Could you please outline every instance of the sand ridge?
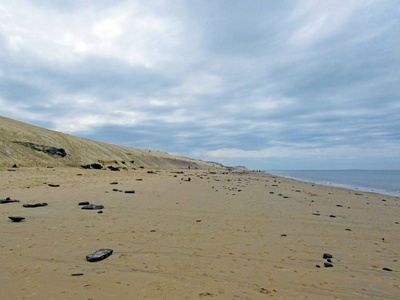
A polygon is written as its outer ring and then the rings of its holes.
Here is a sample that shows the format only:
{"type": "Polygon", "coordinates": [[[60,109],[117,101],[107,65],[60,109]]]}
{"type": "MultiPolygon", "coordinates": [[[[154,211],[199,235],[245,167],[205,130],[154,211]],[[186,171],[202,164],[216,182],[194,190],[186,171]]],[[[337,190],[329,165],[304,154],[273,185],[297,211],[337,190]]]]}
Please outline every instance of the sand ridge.
{"type": "Polygon", "coordinates": [[[398,216],[399,198],[305,183],[261,173],[243,172],[223,172],[168,170],[160,170],[150,174],[145,170],[115,172],[100,170],[84,170],[76,168],[21,168],[13,172],[2,169],[0,198],[11,197],[21,203],[0,204],[0,221],[3,231],[1,237],[1,266],[0,297],[4,299],[109,299],[114,296],[123,299],[195,299],[199,298],[238,299],[264,299],[268,297],[295,299],[339,298],[344,299],[383,298],[396,298],[400,296],[398,262],[400,247],[398,216]],[[102,262],[90,263],[85,260],[86,255],[102,248],[111,248],[115,252],[102,262]],[[104,205],[103,214],[81,210],[78,204],[81,200],[104,205]],[[325,252],[333,254],[333,268],[323,268],[325,252]],[[22,203],[48,202],[48,207],[23,208],[22,203]],[[7,217],[11,215],[20,215],[27,218],[22,223],[12,223],[7,217]],[[49,182],[61,187],[49,187],[49,182]],[[133,189],[135,194],[123,193],[133,189]],[[70,276],[81,272],[83,276],[70,276]]]}

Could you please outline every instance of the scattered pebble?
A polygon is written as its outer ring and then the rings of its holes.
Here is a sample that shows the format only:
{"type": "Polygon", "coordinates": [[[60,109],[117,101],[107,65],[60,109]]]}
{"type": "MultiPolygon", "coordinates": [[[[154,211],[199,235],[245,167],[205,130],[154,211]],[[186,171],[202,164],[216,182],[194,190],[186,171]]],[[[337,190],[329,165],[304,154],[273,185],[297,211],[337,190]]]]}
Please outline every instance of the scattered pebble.
{"type": "Polygon", "coordinates": [[[82,209],[89,210],[100,210],[104,208],[104,206],[103,205],[99,205],[89,204],[90,205],[86,205],[82,207],[82,209]]]}
{"type": "Polygon", "coordinates": [[[98,250],[93,253],[86,256],[87,261],[92,262],[100,261],[103,260],[108,257],[113,253],[113,250],[111,249],[102,249],[98,250]]]}
{"type": "Polygon", "coordinates": [[[48,184],[49,187],[60,187],[60,185],[56,184],[48,184]]]}
{"type": "Polygon", "coordinates": [[[129,191],[125,191],[125,193],[135,193],[135,191],[133,190],[127,190],[129,191]]]}
{"type": "Polygon", "coordinates": [[[24,220],[25,219],[24,217],[16,216],[9,216],[9,219],[13,222],[20,222],[24,220]]]}
{"type": "Polygon", "coordinates": [[[79,202],[78,206],[79,204],[79,206],[88,205],[91,203],[87,201],[83,201],[85,202],[79,202]]]}
{"type": "Polygon", "coordinates": [[[0,199],[0,204],[10,203],[19,202],[21,201],[17,200],[13,200],[9,197],[5,198],[7,199],[0,199]]]}
{"type": "Polygon", "coordinates": [[[333,258],[333,256],[332,255],[328,253],[324,253],[323,255],[323,259],[333,258]]]}
{"type": "Polygon", "coordinates": [[[81,273],[75,273],[71,274],[71,276],[82,276],[85,274],[81,273]]]}
{"type": "Polygon", "coordinates": [[[392,269],[388,268],[384,267],[386,268],[382,268],[382,270],[387,271],[392,271],[392,269]]]}
{"type": "Polygon", "coordinates": [[[24,204],[23,207],[27,208],[31,208],[42,207],[49,205],[46,203],[38,203],[34,204],[24,204]]]}
{"type": "Polygon", "coordinates": [[[324,267],[328,268],[329,267],[333,267],[333,264],[329,263],[330,262],[325,262],[324,265],[324,267]]]}

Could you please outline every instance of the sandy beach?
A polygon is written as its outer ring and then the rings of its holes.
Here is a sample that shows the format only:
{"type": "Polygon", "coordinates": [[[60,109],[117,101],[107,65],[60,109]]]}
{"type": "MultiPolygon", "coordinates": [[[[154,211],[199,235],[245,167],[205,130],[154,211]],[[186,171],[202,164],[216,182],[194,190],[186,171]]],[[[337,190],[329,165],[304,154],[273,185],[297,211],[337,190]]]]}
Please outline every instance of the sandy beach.
{"type": "Polygon", "coordinates": [[[154,170],[148,173],[148,169],[113,172],[108,170],[90,170],[66,168],[21,168],[0,170],[0,199],[12,198],[21,202],[0,204],[0,220],[2,231],[0,238],[0,299],[7,299],[265,299],[272,297],[279,299],[391,299],[400,297],[400,271],[398,259],[400,251],[399,198],[318,185],[281,178],[264,173],[212,170],[154,170]],[[88,262],[85,256],[103,248],[113,249],[113,254],[102,261],[88,262]],[[93,210],[84,210],[77,204],[84,201],[104,206],[103,213],[93,210]],[[332,254],[332,267],[324,267],[323,253],[332,254]],[[27,218],[19,223],[11,222],[8,216],[21,216],[27,218]],[[22,204],[48,203],[45,207],[27,208],[22,204]]]}

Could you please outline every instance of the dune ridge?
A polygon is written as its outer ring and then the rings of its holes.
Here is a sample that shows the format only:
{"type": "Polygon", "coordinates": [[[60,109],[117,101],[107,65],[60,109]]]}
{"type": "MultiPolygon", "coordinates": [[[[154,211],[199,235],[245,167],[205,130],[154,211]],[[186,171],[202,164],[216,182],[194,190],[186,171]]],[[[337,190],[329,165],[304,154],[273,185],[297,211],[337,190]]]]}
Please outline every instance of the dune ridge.
{"type": "Polygon", "coordinates": [[[217,163],[211,163],[184,157],[177,157],[164,152],[147,150],[115,145],[82,138],[43,128],[0,116],[0,167],[10,167],[14,165],[25,167],[62,166],[77,167],[88,164],[99,163],[105,166],[114,166],[130,168],[175,169],[206,169],[225,168],[217,163]]]}

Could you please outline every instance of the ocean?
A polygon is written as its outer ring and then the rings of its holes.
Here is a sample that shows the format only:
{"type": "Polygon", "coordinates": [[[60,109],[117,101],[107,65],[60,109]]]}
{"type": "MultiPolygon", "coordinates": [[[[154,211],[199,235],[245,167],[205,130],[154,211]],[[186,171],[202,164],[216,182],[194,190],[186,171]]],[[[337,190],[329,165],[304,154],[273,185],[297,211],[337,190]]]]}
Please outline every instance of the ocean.
{"type": "Polygon", "coordinates": [[[340,187],[355,190],[382,194],[400,197],[400,170],[291,170],[285,171],[281,170],[277,171],[273,170],[274,171],[266,171],[266,173],[308,182],[312,182],[318,184],[340,187]]]}

